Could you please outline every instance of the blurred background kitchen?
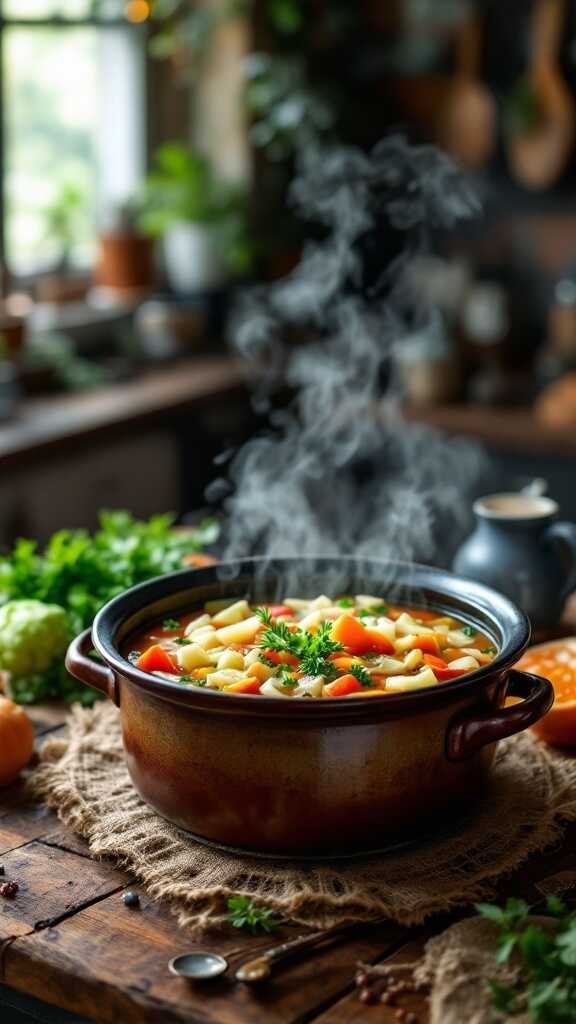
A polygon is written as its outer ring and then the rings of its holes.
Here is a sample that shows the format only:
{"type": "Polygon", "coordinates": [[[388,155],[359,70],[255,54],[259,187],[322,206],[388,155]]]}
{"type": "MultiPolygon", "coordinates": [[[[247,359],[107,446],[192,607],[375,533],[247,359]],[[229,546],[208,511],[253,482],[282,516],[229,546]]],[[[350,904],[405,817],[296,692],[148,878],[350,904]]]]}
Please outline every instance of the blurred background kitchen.
{"type": "MultiPolygon", "coordinates": [[[[309,227],[298,222],[286,200],[298,150],[321,141],[351,143],[367,149],[389,131],[400,129],[413,141],[439,143],[467,169],[483,202],[482,216],[451,233],[432,233],[432,254],[413,267],[420,289],[439,310],[431,325],[401,349],[399,372],[407,414],[450,432],[478,437],[493,454],[491,486],[515,487],[543,477],[567,516],[576,516],[576,5],[566,0],[134,0],[0,0],[0,482],[0,544],[24,534],[43,540],[61,526],[94,526],[101,506],[129,508],[140,517],[171,508],[186,520],[203,508],[215,456],[249,436],[259,424],[243,369],[226,347],[226,323],[237,295],[253,282],[274,281],[296,266],[309,227]]],[[[393,253],[392,241],[382,236],[382,263],[393,253]]]]}

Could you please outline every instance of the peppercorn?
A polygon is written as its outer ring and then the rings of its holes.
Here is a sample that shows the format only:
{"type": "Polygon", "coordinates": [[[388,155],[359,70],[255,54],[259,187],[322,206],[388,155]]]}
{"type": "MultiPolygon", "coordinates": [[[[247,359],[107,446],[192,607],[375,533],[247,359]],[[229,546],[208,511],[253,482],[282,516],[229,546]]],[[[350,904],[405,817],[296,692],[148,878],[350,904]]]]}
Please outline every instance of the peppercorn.
{"type": "Polygon", "coordinates": [[[370,1005],[375,1003],[378,1001],[378,997],[372,989],[368,988],[362,988],[359,992],[358,998],[363,1004],[370,1005]]]}
{"type": "Polygon", "coordinates": [[[17,893],[19,889],[18,883],[14,881],[8,881],[0,883],[0,896],[8,898],[13,898],[17,893]]]}
{"type": "Polygon", "coordinates": [[[135,909],[140,907],[140,898],[138,894],[132,891],[128,891],[124,893],[122,898],[125,905],[130,908],[135,909]]]}
{"type": "Polygon", "coordinates": [[[385,1005],[392,1006],[396,1005],[396,996],[391,992],[385,990],[382,994],[380,998],[380,1002],[385,1005]]]}

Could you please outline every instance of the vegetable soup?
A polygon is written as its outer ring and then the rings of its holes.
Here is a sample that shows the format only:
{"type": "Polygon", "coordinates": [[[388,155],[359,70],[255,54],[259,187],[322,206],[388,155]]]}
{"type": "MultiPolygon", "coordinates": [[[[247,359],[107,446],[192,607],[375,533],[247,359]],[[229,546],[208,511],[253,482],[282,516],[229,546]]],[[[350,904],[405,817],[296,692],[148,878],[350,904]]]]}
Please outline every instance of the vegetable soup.
{"type": "Polygon", "coordinates": [[[366,698],[435,686],[460,677],[490,663],[498,652],[490,639],[471,626],[436,611],[390,606],[382,597],[361,594],[333,599],[322,594],[314,599],[286,598],[282,604],[253,606],[245,600],[208,601],[202,610],[176,618],[167,618],[133,638],[126,653],[129,660],[140,669],[168,681],[235,694],[262,695],[282,699],[307,698],[366,698]]]}

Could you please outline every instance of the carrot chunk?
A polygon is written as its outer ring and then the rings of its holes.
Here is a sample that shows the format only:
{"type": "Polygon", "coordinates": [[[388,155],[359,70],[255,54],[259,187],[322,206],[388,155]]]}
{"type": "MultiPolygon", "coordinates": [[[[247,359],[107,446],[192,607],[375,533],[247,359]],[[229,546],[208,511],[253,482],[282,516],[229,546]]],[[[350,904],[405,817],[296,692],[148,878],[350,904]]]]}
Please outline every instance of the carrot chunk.
{"type": "Polygon", "coordinates": [[[451,669],[449,665],[443,658],[428,654],[424,654],[424,661],[433,671],[439,681],[448,681],[456,678],[467,673],[467,669],[451,669]]]}
{"type": "Polygon", "coordinates": [[[268,649],[264,649],[261,654],[276,665],[290,665],[294,667],[298,666],[299,662],[297,657],[287,652],[279,652],[268,649]]]}
{"type": "Polygon", "coordinates": [[[431,655],[439,655],[440,651],[440,644],[437,636],[433,635],[419,635],[413,644],[413,648],[420,650],[431,655]]]}
{"type": "Polygon", "coordinates": [[[341,697],[364,690],[364,688],[354,675],[349,674],[343,676],[326,686],[324,692],[332,697],[341,697]]]}
{"type": "Polygon", "coordinates": [[[160,671],[170,673],[176,673],[178,670],[168,653],[161,645],[155,644],[143,652],[136,663],[137,667],[144,671],[151,672],[160,671]]]}
{"type": "Polygon", "coordinates": [[[271,616],[275,619],[285,617],[293,617],[294,613],[292,609],[285,605],[272,605],[268,606],[268,610],[271,616]]]}
{"type": "Polygon", "coordinates": [[[247,679],[231,684],[225,687],[225,692],[229,693],[250,694],[258,694],[260,691],[261,681],[253,677],[248,677],[247,679]]]}
{"type": "Polygon", "coordinates": [[[341,644],[350,654],[358,656],[370,652],[389,654],[394,650],[392,643],[378,630],[365,628],[359,620],[348,614],[343,614],[335,621],[331,633],[333,639],[341,644]]]}

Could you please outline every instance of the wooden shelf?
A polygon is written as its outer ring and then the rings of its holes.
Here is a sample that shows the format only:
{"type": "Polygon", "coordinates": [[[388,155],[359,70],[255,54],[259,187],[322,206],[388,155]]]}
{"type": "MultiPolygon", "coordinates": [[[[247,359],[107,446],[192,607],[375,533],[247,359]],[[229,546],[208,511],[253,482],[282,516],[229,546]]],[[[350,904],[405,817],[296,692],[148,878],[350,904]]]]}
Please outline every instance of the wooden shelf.
{"type": "Polygon", "coordinates": [[[165,368],[146,371],[134,380],[89,392],[68,394],[26,400],[21,407],[16,419],[0,427],[0,467],[5,468],[36,460],[39,455],[57,449],[59,453],[96,436],[103,436],[184,411],[218,397],[240,391],[243,385],[242,363],[226,356],[214,358],[195,358],[165,368]]]}
{"type": "Polygon", "coordinates": [[[452,435],[461,435],[475,438],[494,449],[527,454],[544,454],[567,458],[576,456],[576,426],[552,427],[539,422],[530,409],[509,409],[472,405],[449,405],[422,409],[410,408],[405,410],[405,417],[412,422],[420,422],[452,435]]]}

